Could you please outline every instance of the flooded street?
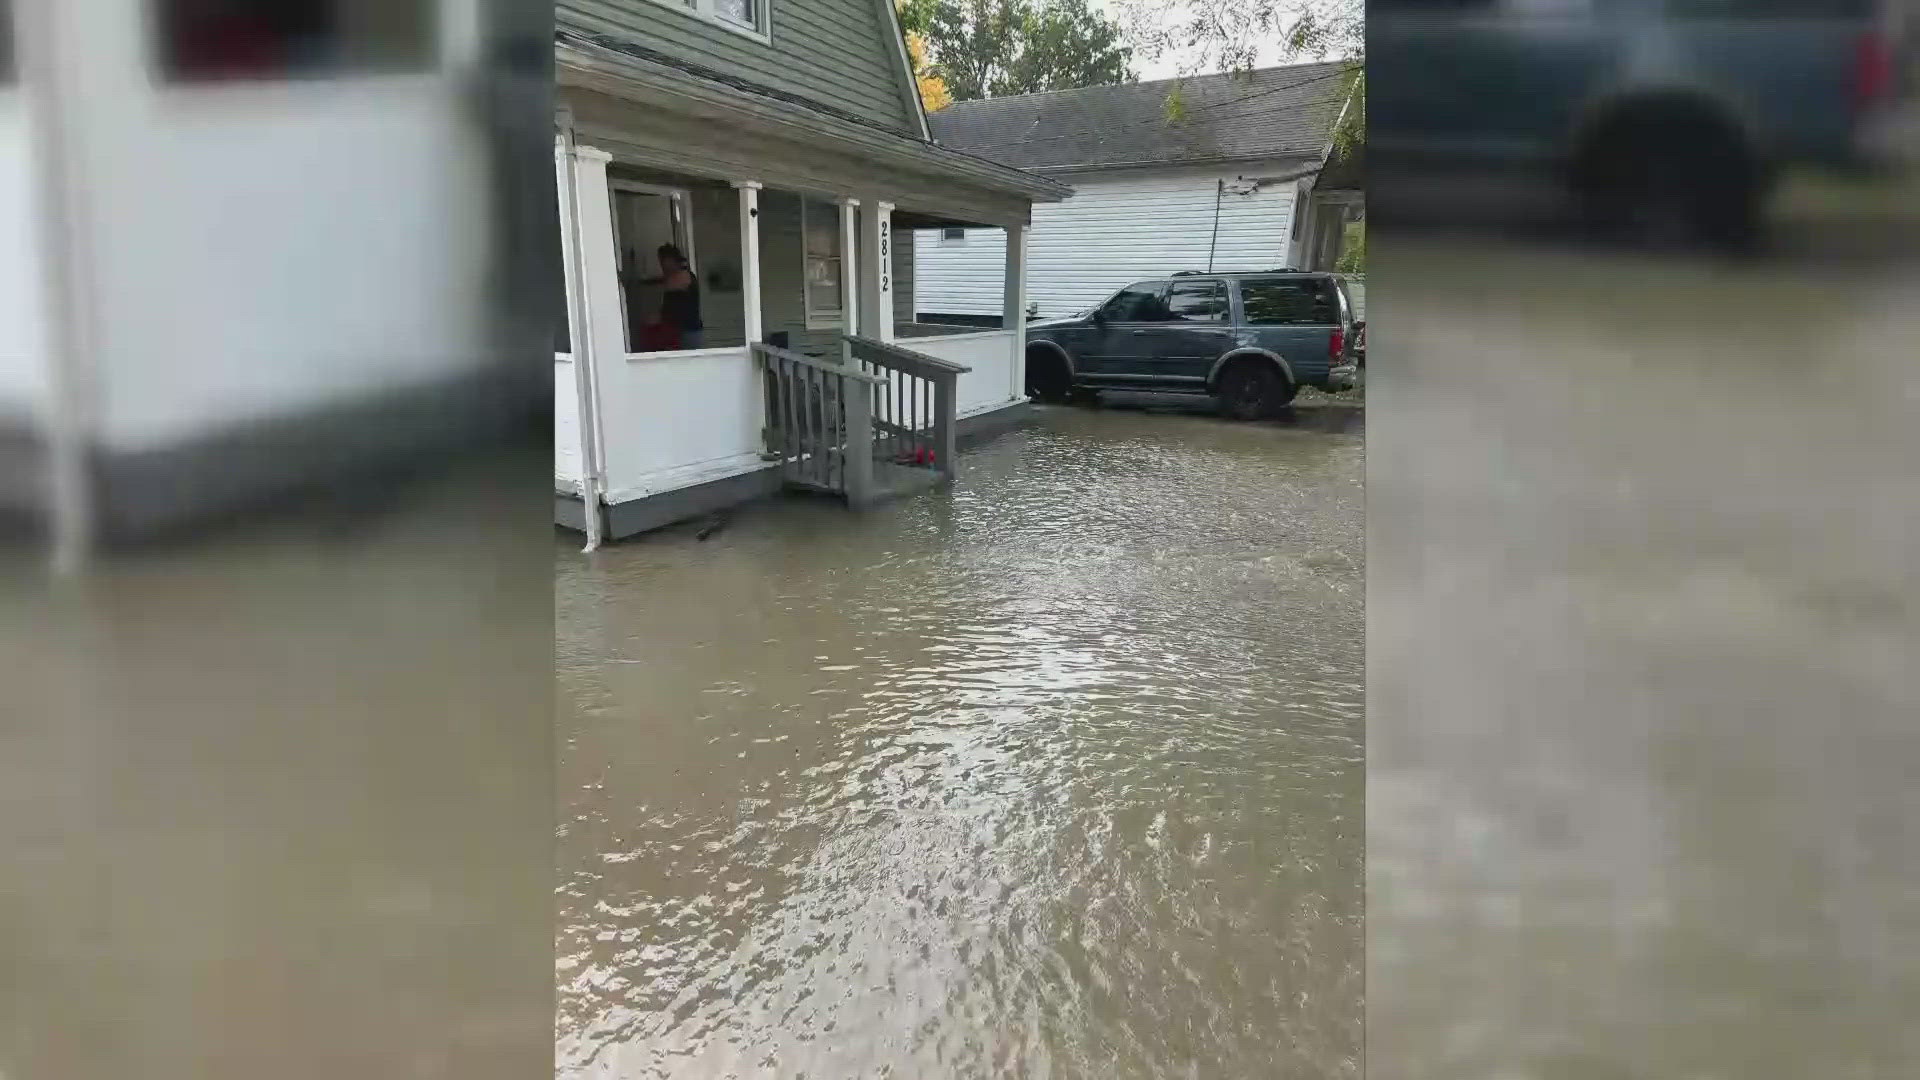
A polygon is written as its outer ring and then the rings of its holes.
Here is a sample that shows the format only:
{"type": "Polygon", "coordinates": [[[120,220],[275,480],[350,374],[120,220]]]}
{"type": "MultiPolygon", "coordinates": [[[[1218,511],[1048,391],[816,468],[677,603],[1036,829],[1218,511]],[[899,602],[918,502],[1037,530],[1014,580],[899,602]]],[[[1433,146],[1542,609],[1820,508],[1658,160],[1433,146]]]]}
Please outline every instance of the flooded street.
{"type": "Polygon", "coordinates": [[[958,485],[855,516],[829,503],[787,498],[745,508],[709,540],[681,527],[582,556],[569,541],[557,545],[556,605],[561,702],[557,1063],[563,1076],[674,1077],[1357,1077],[1362,1021],[1364,450],[1357,408],[1306,402],[1291,422],[1240,425],[1189,412],[1056,409],[967,453],[958,485]]]}
{"type": "Polygon", "coordinates": [[[1890,260],[1880,220],[1785,222],[1776,256],[1736,265],[1504,243],[1379,242],[1371,272],[1406,286],[1375,289],[1369,456],[1368,1071],[1379,1080],[1899,1077],[1920,1076],[1920,844],[1910,826],[1920,815],[1919,653],[1920,487],[1916,485],[1920,272],[1890,260]]]}

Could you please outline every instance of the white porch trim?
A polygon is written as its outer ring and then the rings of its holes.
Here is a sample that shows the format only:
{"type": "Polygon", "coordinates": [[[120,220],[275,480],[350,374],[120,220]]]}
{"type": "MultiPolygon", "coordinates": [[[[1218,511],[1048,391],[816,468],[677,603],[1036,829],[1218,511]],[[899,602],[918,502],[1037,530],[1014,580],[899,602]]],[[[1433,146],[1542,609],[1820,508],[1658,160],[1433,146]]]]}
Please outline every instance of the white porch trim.
{"type": "Polygon", "coordinates": [[[862,217],[858,264],[860,287],[858,308],[863,320],[857,324],[862,335],[884,342],[896,341],[893,302],[893,250],[891,216],[895,204],[878,200],[862,217]]]}
{"type": "Polygon", "coordinates": [[[571,127],[565,127],[556,140],[556,175],[562,204],[560,210],[573,380],[577,403],[580,468],[579,489],[583,504],[588,552],[598,547],[602,539],[599,507],[605,487],[604,446],[598,403],[598,357],[609,346],[615,356],[625,350],[623,328],[594,319],[595,311],[620,311],[617,275],[617,255],[613,247],[611,202],[605,171],[611,156],[594,148],[577,145],[571,127]]]}
{"type": "Polygon", "coordinates": [[[1027,296],[1026,261],[1029,228],[1021,225],[1005,226],[1006,240],[1003,293],[1003,329],[1009,332],[1012,355],[1010,395],[1016,398],[1024,396],[1025,385],[1024,372],[1027,296]]]}
{"type": "Polygon", "coordinates": [[[741,270],[744,339],[749,346],[764,340],[760,253],[759,212],[758,199],[762,184],[753,180],[735,180],[731,185],[739,191],[740,206],[741,270]]]}
{"type": "Polygon", "coordinates": [[[861,308],[859,301],[860,283],[856,270],[864,262],[856,256],[859,245],[859,212],[860,200],[856,198],[843,198],[839,200],[840,224],[842,315],[842,326],[856,328],[862,325],[858,318],[861,308]]]}

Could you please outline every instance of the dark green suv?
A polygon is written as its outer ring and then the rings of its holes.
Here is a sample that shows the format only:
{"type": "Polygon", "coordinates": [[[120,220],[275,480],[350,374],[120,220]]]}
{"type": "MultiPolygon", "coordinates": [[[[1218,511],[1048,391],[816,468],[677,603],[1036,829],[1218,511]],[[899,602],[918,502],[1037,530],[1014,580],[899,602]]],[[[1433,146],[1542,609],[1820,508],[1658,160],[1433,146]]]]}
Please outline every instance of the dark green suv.
{"type": "Polygon", "coordinates": [[[1304,385],[1335,392],[1352,388],[1357,382],[1356,345],[1362,328],[1343,280],[1331,273],[1278,270],[1263,272],[1219,273],[1184,272],[1127,286],[1093,309],[1068,318],[1032,322],[1027,327],[1026,376],[1028,392],[1039,401],[1064,401],[1106,390],[1215,395],[1226,414],[1243,420],[1274,416],[1304,385]]]}

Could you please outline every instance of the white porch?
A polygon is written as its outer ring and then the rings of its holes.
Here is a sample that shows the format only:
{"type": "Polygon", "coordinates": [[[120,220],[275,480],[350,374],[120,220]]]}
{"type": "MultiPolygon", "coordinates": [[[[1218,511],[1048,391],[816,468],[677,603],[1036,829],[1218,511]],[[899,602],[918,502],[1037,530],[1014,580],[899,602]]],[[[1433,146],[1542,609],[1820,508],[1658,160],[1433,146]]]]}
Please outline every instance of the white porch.
{"type": "MultiPolygon", "coordinates": [[[[768,343],[809,359],[840,367],[847,335],[897,345],[965,369],[952,378],[951,415],[924,419],[928,438],[937,424],[977,418],[1024,403],[1024,318],[1011,317],[1008,330],[902,338],[898,325],[910,320],[911,228],[956,223],[950,210],[907,208],[877,196],[872,187],[839,190],[775,188],[751,176],[721,178],[661,167],[563,137],[555,142],[566,274],[568,326],[555,355],[555,491],[611,509],[779,470],[782,453],[770,443],[768,372],[752,345],[768,343]],[[650,302],[622,282],[622,270],[652,251],[619,242],[621,193],[636,189],[671,201],[678,240],[701,287],[705,340],[699,349],[648,350],[633,310],[650,302]]],[[[1005,307],[1013,317],[1025,313],[1025,224],[1007,223],[1005,307]]],[[[706,509],[693,499],[688,515],[706,509]]]]}

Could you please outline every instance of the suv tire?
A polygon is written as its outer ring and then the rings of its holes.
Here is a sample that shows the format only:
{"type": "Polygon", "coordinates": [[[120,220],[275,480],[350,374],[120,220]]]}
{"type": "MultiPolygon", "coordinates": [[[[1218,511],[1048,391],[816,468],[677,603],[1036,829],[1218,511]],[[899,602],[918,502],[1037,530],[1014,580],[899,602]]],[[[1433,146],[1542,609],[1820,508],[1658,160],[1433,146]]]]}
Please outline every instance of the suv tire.
{"type": "Polygon", "coordinates": [[[1221,410],[1228,417],[1239,420],[1270,419],[1293,400],[1297,388],[1270,364],[1256,360],[1241,360],[1230,364],[1222,374],[1217,387],[1221,410]]]}
{"type": "Polygon", "coordinates": [[[1025,375],[1027,392],[1033,400],[1050,404],[1064,404],[1070,401],[1074,392],[1071,373],[1066,363],[1050,349],[1036,349],[1027,354],[1025,375]]]}
{"type": "Polygon", "coordinates": [[[1656,242],[1676,240],[1736,252],[1750,247],[1760,235],[1766,187],[1764,172],[1746,140],[1730,123],[1691,105],[1629,109],[1594,133],[1575,167],[1575,188],[1582,196],[1589,222],[1605,236],[1656,242]]]}

